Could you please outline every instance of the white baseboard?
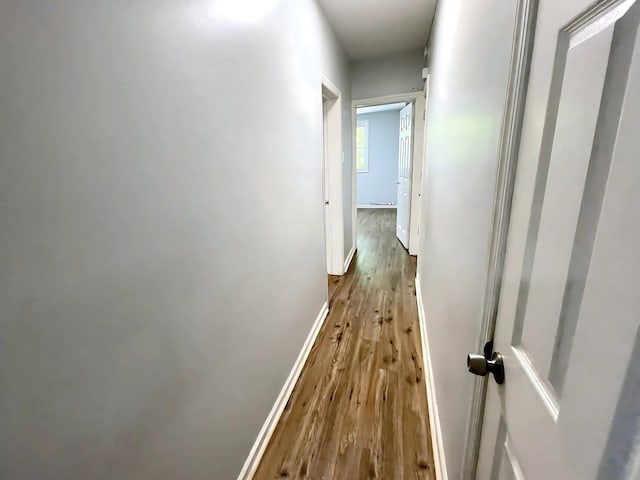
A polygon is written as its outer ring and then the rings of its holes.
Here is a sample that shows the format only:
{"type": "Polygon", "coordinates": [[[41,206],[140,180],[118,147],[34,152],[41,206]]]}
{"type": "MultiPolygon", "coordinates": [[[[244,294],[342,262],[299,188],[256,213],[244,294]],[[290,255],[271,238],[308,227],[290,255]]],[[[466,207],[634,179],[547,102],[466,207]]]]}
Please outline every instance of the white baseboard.
{"type": "Polygon", "coordinates": [[[396,209],[398,205],[392,204],[394,205],[390,205],[382,204],[384,205],[374,204],[359,204],[358,203],[357,208],[368,209],[373,209],[377,208],[386,209],[396,209]]]}
{"type": "Polygon", "coordinates": [[[344,273],[347,273],[348,270],[352,260],[356,251],[356,246],[354,245],[347,256],[345,260],[344,267],[344,273]]]}
{"type": "Polygon", "coordinates": [[[416,276],[415,282],[419,321],[423,354],[424,370],[426,378],[425,382],[427,393],[432,444],[434,459],[436,480],[448,480],[443,441],[435,389],[431,359],[425,317],[424,306],[419,277],[416,276]]]}
{"type": "Polygon", "coordinates": [[[325,302],[315,320],[289,375],[272,409],[263,425],[239,475],[237,480],[251,480],[255,474],[269,441],[274,432],[280,418],[291,395],[321,328],[329,312],[328,304],[325,302]]]}

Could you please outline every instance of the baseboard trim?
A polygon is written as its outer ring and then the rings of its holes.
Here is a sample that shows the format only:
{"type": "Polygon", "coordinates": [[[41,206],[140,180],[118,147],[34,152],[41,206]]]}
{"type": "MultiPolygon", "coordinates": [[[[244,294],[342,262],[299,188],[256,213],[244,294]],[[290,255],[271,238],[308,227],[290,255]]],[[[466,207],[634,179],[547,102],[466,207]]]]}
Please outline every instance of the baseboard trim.
{"type": "Polygon", "coordinates": [[[346,274],[348,271],[352,260],[356,251],[356,246],[354,245],[348,254],[344,264],[344,273],[346,274]]]}
{"type": "Polygon", "coordinates": [[[359,204],[358,203],[357,208],[366,209],[396,209],[398,205],[392,204],[393,205],[379,204],[359,204]]]}
{"type": "Polygon", "coordinates": [[[423,367],[425,372],[426,378],[425,382],[427,393],[432,444],[434,459],[436,480],[448,480],[443,441],[435,389],[432,366],[426,324],[423,300],[420,283],[419,276],[416,276],[415,282],[419,321],[422,348],[423,352],[423,367]]]}
{"type": "Polygon", "coordinates": [[[238,477],[238,480],[251,480],[255,473],[270,440],[296,384],[321,328],[328,314],[329,310],[327,302],[325,302],[315,320],[289,375],[282,389],[279,394],[273,407],[259,433],[238,477]]]}

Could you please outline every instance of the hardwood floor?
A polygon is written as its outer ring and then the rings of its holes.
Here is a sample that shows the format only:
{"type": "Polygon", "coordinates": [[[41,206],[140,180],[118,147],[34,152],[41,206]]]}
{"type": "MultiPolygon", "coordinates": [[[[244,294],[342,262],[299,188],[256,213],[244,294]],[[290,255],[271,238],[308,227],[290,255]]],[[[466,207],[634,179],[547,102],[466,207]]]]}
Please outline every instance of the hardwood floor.
{"type": "Polygon", "coordinates": [[[348,273],[341,277],[329,276],[330,311],[292,395],[265,452],[254,479],[346,479],[435,479],[415,291],[416,259],[409,256],[395,236],[395,209],[366,209],[358,211],[358,249],[348,273]]]}

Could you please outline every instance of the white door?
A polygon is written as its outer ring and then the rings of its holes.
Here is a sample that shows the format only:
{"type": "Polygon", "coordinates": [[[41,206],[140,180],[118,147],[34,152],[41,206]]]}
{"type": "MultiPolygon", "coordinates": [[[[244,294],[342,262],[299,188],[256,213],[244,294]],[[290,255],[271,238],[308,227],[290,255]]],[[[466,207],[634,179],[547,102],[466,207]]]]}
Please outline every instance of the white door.
{"type": "Polygon", "coordinates": [[[543,0],[539,1],[529,82],[493,350],[504,355],[505,383],[499,387],[490,377],[477,479],[578,480],[640,480],[640,38],[638,31],[640,4],[630,1],[543,0]]]}
{"type": "Polygon", "coordinates": [[[412,140],[412,128],[413,104],[410,103],[400,111],[399,151],[398,172],[397,224],[397,236],[406,249],[409,247],[409,231],[411,202],[412,140]]]}
{"type": "Polygon", "coordinates": [[[329,99],[323,98],[322,106],[323,120],[323,167],[322,186],[324,210],[325,251],[326,255],[327,271],[330,274],[339,274],[334,270],[333,249],[332,251],[333,243],[332,227],[330,219],[331,212],[330,208],[329,187],[330,182],[329,173],[329,142],[328,121],[329,99]]]}

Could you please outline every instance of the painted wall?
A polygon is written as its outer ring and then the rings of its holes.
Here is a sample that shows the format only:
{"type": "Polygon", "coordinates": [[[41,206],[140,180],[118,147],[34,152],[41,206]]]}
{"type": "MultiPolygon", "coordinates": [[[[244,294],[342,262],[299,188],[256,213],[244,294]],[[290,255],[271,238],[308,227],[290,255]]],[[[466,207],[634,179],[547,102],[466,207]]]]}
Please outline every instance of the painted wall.
{"type": "Polygon", "coordinates": [[[428,105],[426,150],[427,168],[423,185],[423,205],[418,266],[438,406],[449,479],[461,478],[466,426],[473,379],[465,367],[466,354],[475,350],[483,289],[488,263],[487,257],[501,126],[503,118],[515,15],[515,2],[506,3],[496,0],[482,2],[452,1],[439,3],[431,48],[433,58],[428,105]]]}
{"type": "Polygon", "coordinates": [[[354,100],[419,91],[423,90],[422,70],[424,63],[424,48],[391,55],[358,60],[351,63],[351,95],[354,100]]]}
{"type": "MultiPolygon", "coordinates": [[[[350,131],[348,60],[313,0],[186,0],[148,1],[63,0],[53,3],[17,0],[0,1],[0,364],[0,479],[235,479],[296,358],[326,296],[322,193],[321,71],[343,91],[345,133],[350,131]]],[[[351,170],[350,134],[344,135],[345,173],[351,170]]],[[[345,174],[345,197],[350,200],[352,179],[345,174]]],[[[351,225],[345,231],[347,248],[351,242],[351,225]]],[[[350,223],[351,206],[344,211],[350,223]]]]}
{"type": "Polygon", "coordinates": [[[357,120],[369,120],[369,148],[368,152],[369,166],[368,172],[357,173],[357,204],[397,204],[397,191],[400,111],[396,110],[357,115],[357,120]]]}

